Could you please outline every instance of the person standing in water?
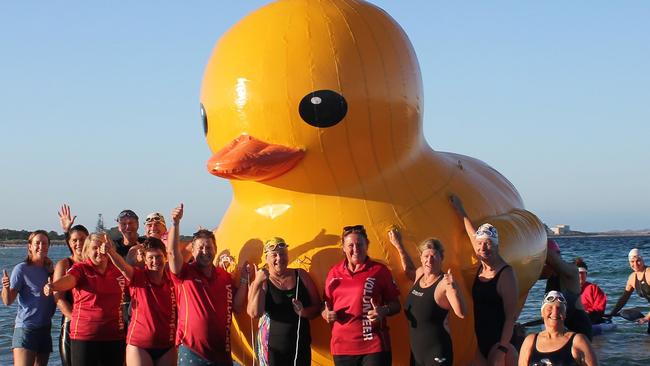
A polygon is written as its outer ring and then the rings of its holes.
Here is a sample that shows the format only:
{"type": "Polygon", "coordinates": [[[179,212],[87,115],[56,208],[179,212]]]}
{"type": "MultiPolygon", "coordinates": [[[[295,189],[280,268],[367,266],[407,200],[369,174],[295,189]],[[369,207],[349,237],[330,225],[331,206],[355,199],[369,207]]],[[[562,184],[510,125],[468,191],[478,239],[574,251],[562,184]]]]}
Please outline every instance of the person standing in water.
{"type": "Polygon", "coordinates": [[[578,269],[573,263],[564,261],[561,256],[559,245],[553,239],[548,239],[547,244],[547,256],[546,263],[543,269],[541,278],[547,278],[546,292],[553,290],[559,291],[563,293],[567,300],[567,308],[565,324],[570,330],[586,335],[591,341],[592,337],[592,324],[587,314],[584,310],[580,296],[581,290],[578,269]]]}
{"type": "MultiPolygon", "coordinates": [[[[639,296],[645,299],[650,303],[650,285],[648,281],[650,280],[650,267],[646,266],[643,258],[639,249],[635,248],[629,251],[628,258],[629,264],[633,272],[629,275],[624,292],[619,299],[609,315],[611,316],[618,315],[629,299],[631,295],[635,290],[639,296]]],[[[642,324],[648,323],[647,333],[650,334],[650,311],[647,315],[639,319],[638,322],[642,324]]]]}
{"type": "Polygon", "coordinates": [[[584,308],[592,323],[593,324],[598,324],[603,322],[603,317],[606,306],[607,298],[606,294],[603,291],[598,285],[587,281],[588,266],[587,265],[582,258],[577,258],[574,262],[578,268],[580,285],[581,287],[581,301],[584,308]]]}

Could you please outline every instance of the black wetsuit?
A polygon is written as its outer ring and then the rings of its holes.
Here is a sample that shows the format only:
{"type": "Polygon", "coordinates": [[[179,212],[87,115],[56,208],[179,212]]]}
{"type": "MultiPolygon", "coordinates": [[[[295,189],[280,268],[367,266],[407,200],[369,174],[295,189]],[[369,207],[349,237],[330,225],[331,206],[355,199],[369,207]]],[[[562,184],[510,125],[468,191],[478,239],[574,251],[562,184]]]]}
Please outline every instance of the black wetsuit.
{"type": "Polygon", "coordinates": [[[531,355],[528,362],[528,366],[545,366],[549,365],[556,366],[569,366],[578,365],[572,355],[572,345],[576,333],[574,333],[566,343],[559,349],[552,352],[541,352],[537,350],[537,340],[538,334],[535,334],[533,344],[531,355]]]}
{"type": "Polygon", "coordinates": [[[507,265],[499,270],[493,278],[485,282],[481,281],[479,277],[483,266],[479,267],[472,289],[472,296],[474,303],[474,328],[480,352],[487,359],[489,352],[493,345],[499,342],[505,321],[505,314],[503,306],[503,300],[497,291],[497,285],[502,271],[511,266],[507,265]]]}
{"type": "Polygon", "coordinates": [[[441,276],[436,282],[427,288],[422,288],[419,283],[421,277],[417,279],[406,299],[405,306],[405,312],[409,325],[411,351],[410,366],[419,366],[453,365],[453,350],[450,336],[443,325],[449,311],[440,307],[436,302],[434,296],[435,291],[443,276],[441,276]]]}
{"type": "MultiPolygon", "coordinates": [[[[61,327],[59,341],[59,350],[60,354],[61,362],[63,366],[71,366],[70,337],[70,320],[66,319],[66,317],[62,315],[61,322],[61,327]]],[[[72,292],[72,290],[65,291],[64,298],[72,307],[74,302],[72,292]]],[[[71,268],[75,263],[70,258],[66,258],[68,262],[68,268],[71,268]]]]}
{"type": "Polygon", "coordinates": [[[646,280],[645,276],[645,272],[644,270],[643,277],[640,281],[636,275],[635,276],[635,288],[637,293],[640,297],[644,298],[650,302],[650,286],[646,280]]]}
{"type": "MultiPolygon", "coordinates": [[[[273,366],[293,365],[296,349],[296,339],[298,327],[298,317],[293,309],[292,300],[296,294],[296,288],[285,290],[278,289],[269,279],[267,282],[268,288],[265,299],[265,312],[269,318],[268,341],[268,365],[273,366]]],[[[302,365],[307,366],[311,365],[311,348],[310,325],[308,319],[301,318],[298,349],[298,357],[296,365],[302,365]]],[[[296,275],[298,286],[298,299],[302,304],[304,308],[311,306],[311,298],[296,269],[296,275]]]]}
{"type": "MultiPolygon", "coordinates": [[[[645,269],[641,281],[637,278],[635,273],[635,287],[637,294],[641,297],[645,299],[650,303],[650,284],[646,281],[645,274],[645,269]]],[[[650,334],[650,321],[648,324],[647,333],[650,334]]]]}
{"type": "Polygon", "coordinates": [[[593,337],[592,323],[588,315],[584,310],[576,308],[576,302],[580,301],[580,294],[575,294],[566,290],[561,288],[559,277],[555,275],[548,278],[546,286],[546,293],[553,290],[562,292],[567,302],[567,310],[565,324],[566,328],[572,331],[583,334],[591,341],[593,337]]]}

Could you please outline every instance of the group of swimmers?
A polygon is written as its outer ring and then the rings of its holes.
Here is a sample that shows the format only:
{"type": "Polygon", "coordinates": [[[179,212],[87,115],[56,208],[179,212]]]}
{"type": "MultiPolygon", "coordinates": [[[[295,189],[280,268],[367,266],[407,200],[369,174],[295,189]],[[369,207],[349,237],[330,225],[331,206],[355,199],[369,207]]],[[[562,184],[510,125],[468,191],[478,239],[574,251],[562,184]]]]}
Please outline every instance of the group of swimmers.
{"type": "MultiPolygon", "coordinates": [[[[49,237],[42,229],[29,235],[27,259],[14,267],[10,278],[5,270],[2,282],[2,299],[6,306],[18,298],[18,310],[12,344],[15,365],[46,365],[52,349],[51,319],[57,306],[63,315],[59,348],[63,365],[231,365],[230,336],[232,314],[244,311],[257,322],[256,365],[311,365],[310,320],[320,316],[331,325],[330,349],[335,365],[391,365],[392,359],[387,318],[401,312],[400,294],[388,267],[368,257],[369,240],[363,225],[345,226],[340,237],[345,258],[331,268],[325,281],[322,299],[308,271],[289,268],[288,244],[278,236],[263,243],[263,267],[241,263],[231,274],[226,270],[232,259],[226,256],[216,261],[217,245],[213,232],[199,229],[188,244],[179,241],[179,228],[183,213],[183,204],[172,210],[169,232],[163,216],[154,212],[145,219],[145,238],[138,237],[139,217],[131,210],[123,210],[116,219],[122,237],[114,241],[105,233],[89,233],[84,226],[75,224],[67,204],[60,209],[59,217],[71,255],[54,265],[48,257],[49,237]]],[[[550,241],[545,275],[550,278],[540,311],[546,329],[526,337],[518,352],[511,342],[518,314],[516,274],[500,255],[498,230],[487,222],[475,228],[457,196],[449,198],[466,230],[480,264],[471,290],[478,347],[474,365],[598,365],[590,340],[592,308],[602,317],[605,311],[599,298],[584,306],[580,298],[588,287],[585,262],[570,265],[560,259],[559,247],[550,241]]],[[[451,270],[443,272],[444,247],[438,239],[426,239],[419,245],[420,265],[416,267],[404,247],[399,230],[391,229],[387,235],[400,257],[404,273],[413,283],[403,306],[410,332],[411,365],[452,365],[454,356],[446,319],[450,310],[459,318],[466,316],[466,303],[451,270]]],[[[650,287],[645,280],[650,271],[637,249],[630,252],[631,274],[624,294],[610,315],[614,315],[622,308],[634,289],[650,300],[650,287]]],[[[594,287],[587,292],[601,296],[594,287]]],[[[639,321],[647,322],[650,314],[639,321]]]]}

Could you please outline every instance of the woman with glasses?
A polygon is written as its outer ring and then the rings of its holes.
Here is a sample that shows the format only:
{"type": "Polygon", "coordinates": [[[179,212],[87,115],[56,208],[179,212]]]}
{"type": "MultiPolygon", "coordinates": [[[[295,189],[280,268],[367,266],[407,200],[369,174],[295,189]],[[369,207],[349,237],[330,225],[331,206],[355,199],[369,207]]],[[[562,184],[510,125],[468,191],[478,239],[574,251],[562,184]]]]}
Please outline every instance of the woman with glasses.
{"type": "Polygon", "coordinates": [[[260,366],[300,365],[307,366],[311,365],[311,341],[309,321],[320,314],[321,302],[315,285],[307,272],[302,269],[288,268],[289,259],[288,246],[282,238],[276,237],[267,241],[264,246],[265,266],[260,269],[255,268],[255,278],[249,289],[247,311],[251,318],[259,317],[257,353],[260,366]]]}
{"type": "Polygon", "coordinates": [[[558,365],[568,366],[573,365],[582,365],[591,366],[598,365],[597,358],[589,341],[585,335],[578,333],[567,331],[564,325],[567,308],[567,301],[562,293],[557,291],[551,291],[544,296],[541,307],[541,313],[544,323],[544,330],[538,333],[528,335],[521,346],[518,366],[535,366],[558,365]]]}
{"type": "MultiPolygon", "coordinates": [[[[71,255],[57,262],[54,270],[53,281],[56,281],[65,275],[69,269],[76,263],[82,262],[82,257],[83,245],[89,234],[87,228],[82,225],[73,225],[76,217],[71,215],[70,207],[64,203],[58,214],[61,226],[65,236],[67,245],[71,255]]],[[[61,361],[63,366],[71,366],[70,341],[70,324],[72,317],[73,296],[72,291],[63,291],[54,293],[54,298],[57,306],[63,315],[59,340],[59,350],[61,361]]]]}
{"type": "Polygon", "coordinates": [[[463,222],[468,236],[472,244],[476,256],[480,263],[475,280],[472,287],[472,297],[474,305],[474,326],[480,354],[476,354],[476,362],[480,364],[499,365],[515,364],[517,357],[517,353],[514,347],[510,344],[517,315],[517,282],[515,274],[512,268],[499,254],[499,239],[497,229],[489,223],[484,223],[476,230],[467,214],[459,197],[452,195],[450,199],[452,205],[463,222]]]}
{"type": "Polygon", "coordinates": [[[125,358],[125,334],[121,303],[124,296],[124,288],[126,284],[126,280],[120,272],[110,261],[102,248],[108,241],[107,233],[93,233],[86,238],[82,251],[83,261],[75,264],[68,270],[67,274],[52,283],[46,284],[43,288],[44,295],[48,296],[54,292],[73,290],[72,320],[70,326],[71,350],[72,366],[91,366],[95,365],[112,366],[123,366],[125,358]]]}
{"type": "Polygon", "coordinates": [[[165,244],[157,237],[148,237],[142,244],[144,269],[130,265],[119,255],[109,238],[105,246],[106,253],[114,264],[126,279],[131,297],[131,317],[126,338],[126,366],[146,365],[169,366],[176,364],[175,334],[176,328],[176,300],[173,286],[167,266],[167,256],[165,244]]]}
{"type": "Polygon", "coordinates": [[[363,225],[345,226],[341,238],[345,259],[331,268],[326,278],[324,292],[324,308],[320,315],[333,326],[330,346],[335,365],[340,366],[355,365],[374,366],[392,365],[392,358],[389,335],[386,318],[399,312],[401,308],[399,300],[399,291],[388,268],[368,257],[369,240],[363,225]]]}
{"type": "MultiPolygon", "coordinates": [[[[628,258],[629,264],[633,272],[629,275],[624,292],[619,299],[610,314],[610,316],[617,315],[627,302],[634,291],[642,298],[643,298],[650,302],[650,275],[650,268],[646,265],[639,249],[635,248],[629,251],[628,258]]],[[[650,311],[646,316],[638,319],[639,324],[648,323],[647,333],[650,334],[650,311]]]]}
{"type": "MultiPolygon", "coordinates": [[[[415,272],[415,280],[406,300],[404,308],[409,327],[411,354],[410,366],[419,366],[453,365],[452,341],[447,328],[447,320],[450,309],[460,318],[464,318],[465,308],[463,296],[454,280],[450,268],[445,274],[442,270],[442,263],[444,256],[444,249],[440,241],[432,237],[423,241],[418,247],[420,254],[421,265],[415,272]]],[[[403,245],[399,231],[392,229],[389,233],[389,240],[398,249],[407,277],[409,276],[409,268],[414,267],[410,258],[403,245]]]]}
{"type": "Polygon", "coordinates": [[[48,252],[50,240],[46,231],[38,230],[31,233],[28,238],[27,255],[24,261],[16,265],[9,276],[6,270],[3,270],[2,287],[1,297],[4,305],[9,306],[17,299],[18,306],[12,343],[14,365],[46,365],[52,350],[51,327],[51,319],[55,310],[55,304],[51,297],[43,296],[41,290],[46,283],[51,282],[51,277],[53,270],[52,262],[48,257],[48,252]]]}

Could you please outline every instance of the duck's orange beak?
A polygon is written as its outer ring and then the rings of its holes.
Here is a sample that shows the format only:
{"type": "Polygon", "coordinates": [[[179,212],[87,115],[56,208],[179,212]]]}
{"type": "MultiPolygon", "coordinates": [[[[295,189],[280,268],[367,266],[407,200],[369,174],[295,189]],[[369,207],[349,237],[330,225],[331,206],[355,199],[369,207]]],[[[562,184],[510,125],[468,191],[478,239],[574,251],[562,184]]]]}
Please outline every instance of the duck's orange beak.
{"type": "Polygon", "coordinates": [[[241,135],[215,154],[207,161],[207,169],[213,175],[229,179],[263,181],[277,177],[291,170],[303,157],[305,153],[303,149],[286,147],[281,145],[270,144],[248,135],[241,135]]]}

